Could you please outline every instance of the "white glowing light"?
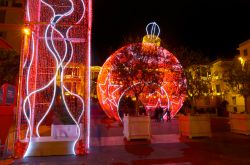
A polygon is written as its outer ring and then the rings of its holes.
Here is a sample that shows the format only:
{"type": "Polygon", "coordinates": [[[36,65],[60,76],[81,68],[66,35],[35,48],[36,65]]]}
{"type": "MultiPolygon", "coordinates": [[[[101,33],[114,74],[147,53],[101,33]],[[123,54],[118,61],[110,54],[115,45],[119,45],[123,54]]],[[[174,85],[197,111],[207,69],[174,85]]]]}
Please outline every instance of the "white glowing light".
{"type": "Polygon", "coordinates": [[[169,109],[170,107],[170,103],[168,94],[165,89],[161,86],[160,88],[160,92],[158,91],[155,92],[151,94],[149,94],[149,97],[153,95],[158,94],[161,96],[159,97],[158,97],[156,105],[151,106],[147,105],[146,108],[148,109],[152,108],[154,109],[159,106],[165,109],[165,108],[169,109]],[[163,96],[166,96],[167,102],[167,106],[163,105],[160,98],[163,96]]]}
{"type": "MultiPolygon", "coordinates": [[[[27,153],[31,152],[30,151],[29,149],[31,148],[30,144],[31,146],[30,142],[32,138],[31,126],[30,119],[29,119],[31,115],[31,111],[30,102],[29,100],[29,117],[27,116],[25,108],[23,108],[23,112],[26,120],[27,120],[28,124],[28,129],[27,127],[25,139],[29,138],[28,137],[28,133],[30,133],[29,139],[28,148],[23,157],[26,157],[27,153]]],[[[26,9],[27,7],[27,20],[30,21],[29,5],[29,0],[27,3],[26,9]]],[[[31,42],[32,46],[32,51],[33,52],[34,46],[33,47],[34,43],[34,41],[33,38],[31,42]]],[[[28,96],[29,92],[27,87],[27,83],[26,86],[27,89],[26,90],[28,96]]],[[[32,38],[34,37],[32,32],[32,38]]],[[[32,63],[30,63],[29,66],[30,67],[32,63]]],[[[26,62],[27,60],[27,55],[26,57],[26,62]]],[[[32,52],[32,54],[33,57],[33,53],[32,52]]],[[[30,70],[29,68],[28,71],[30,70]]],[[[27,79],[26,81],[28,81],[27,79]]]]}
{"type": "MultiPolygon", "coordinates": [[[[177,102],[171,101],[171,105],[172,107],[174,103],[176,105],[179,107],[177,108],[178,110],[173,113],[171,110],[171,117],[175,116],[178,112],[181,107],[183,106],[183,102],[184,102],[182,98],[178,99],[179,102],[177,102]]],[[[166,117],[166,114],[165,115],[166,117]]]]}
{"type": "MultiPolygon", "coordinates": [[[[54,10],[53,6],[42,0],[41,1],[42,3],[50,8],[53,16],[49,25],[47,25],[44,36],[46,46],[49,51],[54,59],[56,63],[56,68],[53,76],[49,82],[42,87],[31,92],[29,90],[29,81],[31,65],[32,65],[34,57],[34,35],[32,32],[32,52],[31,61],[28,68],[27,77],[26,87],[27,89],[25,98],[23,104],[23,112],[26,119],[28,123],[28,127],[26,137],[27,138],[29,132],[28,148],[24,155],[25,158],[29,154],[32,147],[31,145],[33,133],[33,124],[31,124],[32,120],[32,114],[33,114],[30,101],[30,97],[35,94],[46,89],[51,85],[54,84],[52,99],[50,103],[48,108],[45,113],[39,121],[36,127],[36,133],[39,138],[40,136],[39,131],[39,127],[46,117],[50,111],[55,99],[56,91],[56,79],[58,71],[61,71],[60,79],[61,87],[61,93],[64,104],[69,115],[76,125],[77,127],[77,137],[73,144],[72,151],[75,155],[75,146],[81,135],[80,128],[79,124],[84,112],[84,102],[82,98],[78,95],[70,91],[65,87],[64,82],[64,71],[69,63],[71,62],[74,52],[73,46],[69,38],[69,32],[72,26],[69,27],[66,32],[66,37],[56,28],[56,23],[64,17],[71,15],[74,11],[74,4],[72,0],[69,0],[71,4],[71,8],[66,12],[62,14],[55,14],[55,10],[54,10]],[[71,95],[72,95],[79,99],[82,104],[82,109],[79,117],[76,119],[71,112],[66,102],[64,94],[64,90],[71,95]],[[54,41],[54,32],[56,32],[63,40],[65,48],[64,54],[62,59],[56,48],[54,41]],[[63,65],[65,61],[67,55],[69,51],[68,48],[68,43],[71,49],[70,56],[68,61],[63,65]],[[26,107],[27,101],[29,106],[29,117],[26,112],[26,107]],[[50,29],[50,34],[48,33],[50,29]]],[[[80,0],[83,6],[83,10],[82,14],[80,18],[76,24],[80,23],[84,17],[85,13],[85,5],[83,0],[80,0]]],[[[30,22],[29,4],[29,0],[27,3],[27,18],[30,22]]],[[[89,140],[90,128],[88,124],[88,148],[89,146],[89,140]]],[[[88,116],[90,120],[90,111],[88,108],[88,116]]],[[[90,45],[89,43],[88,51],[90,52],[90,45]]],[[[90,68],[90,60],[88,64],[90,68]]],[[[90,54],[89,55],[89,61],[90,59],[90,54]]],[[[25,63],[24,67],[26,65],[26,61],[25,63]]],[[[88,90],[90,91],[90,87],[88,90]]],[[[89,82],[90,84],[90,79],[89,82]]]]}
{"type": "MultiPolygon", "coordinates": [[[[123,92],[120,96],[118,101],[117,112],[119,114],[118,110],[119,112],[118,108],[120,104],[120,102],[124,94],[128,91],[133,87],[138,85],[142,83],[140,82],[138,82],[134,84],[129,87],[123,91],[123,92]]],[[[122,121],[122,120],[118,114],[120,121],[122,121]]]]}
{"type": "MultiPolygon", "coordinates": [[[[83,0],[81,0],[81,2],[83,6],[83,10],[82,15],[76,24],[79,24],[82,20],[84,18],[85,12],[85,7],[86,9],[85,4],[83,0]]],[[[90,5],[90,2],[89,3],[90,5]]]]}
{"type": "MultiPolygon", "coordinates": [[[[89,21],[88,24],[89,33],[88,34],[88,69],[89,67],[88,74],[89,79],[88,84],[88,94],[89,96],[90,92],[90,83],[91,85],[90,80],[90,71],[91,59],[90,55],[91,57],[91,35],[90,31],[92,24],[92,15],[93,14],[89,14],[88,21],[89,21]]],[[[87,104],[88,102],[87,111],[87,149],[91,148],[90,147],[90,126],[91,122],[90,119],[91,121],[90,110],[90,97],[88,96],[87,98],[87,104]]],[[[89,9],[92,9],[92,1],[89,1],[89,9]]],[[[84,4],[83,0],[81,0],[82,4],[84,4]]],[[[79,21],[80,22],[81,18],[79,21]]],[[[92,11],[90,12],[92,13],[92,11]]],[[[85,9],[85,6],[84,7],[85,9]]],[[[84,11],[85,13],[85,10],[84,11]]],[[[84,13],[83,14],[84,16],[84,13]]]]}
{"type": "MultiPolygon", "coordinates": [[[[65,87],[63,82],[64,78],[64,70],[65,70],[67,66],[70,62],[73,56],[73,51],[74,53],[73,47],[71,42],[69,42],[70,44],[71,49],[72,49],[71,51],[70,58],[66,64],[64,65],[66,66],[62,66],[61,76],[60,78],[61,82],[61,86],[63,86],[63,88],[61,90],[62,98],[67,111],[71,118],[77,126],[77,135],[78,135],[76,140],[74,141],[72,150],[75,155],[75,151],[74,149],[76,144],[80,137],[80,127],[78,122],[80,118],[83,113],[84,109],[83,108],[80,116],[78,120],[75,119],[70,111],[70,109],[69,109],[66,101],[65,99],[64,90],[65,88],[67,92],[74,95],[75,96],[79,98],[81,97],[79,96],[78,95],[71,92],[65,87]]],[[[82,105],[83,103],[82,107],[84,108],[83,100],[81,98],[82,105]]],[[[66,34],[66,35],[68,39],[68,31],[66,34]]],[[[67,47],[66,48],[67,50],[67,47]]]]}
{"type": "Polygon", "coordinates": [[[156,36],[157,37],[159,37],[160,33],[160,29],[159,25],[155,22],[153,22],[149,23],[146,27],[146,32],[148,36],[152,37],[152,38],[156,36]]]}
{"type": "MultiPolygon", "coordinates": [[[[30,119],[32,114],[31,110],[32,111],[31,107],[30,100],[28,100],[29,113],[29,117],[28,117],[25,109],[23,109],[23,112],[26,119],[28,123],[28,128],[26,132],[26,140],[28,137],[28,132],[30,135],[30,140],[31,138],[32,132],[30,132],[31,128],[31,121],[30,119]]],[[[29,77],[26,79],[29,79],[30,68],[33,62],[34,58],[34,35],[32,31],[32,38],[31,42],[32,46],[32,50],[31,61],[28,67],[27,77],[29,77]]],[[[27,18],[30,22],[29,6],[27,4],[27,18]]],[[[29,93],[29,87],[28,82],[27,80],[26,87],[26,92],[28,96],[29,93]]]]}
{"type": "MultiPolygon", "coordinates": [[[[114,93],[119,91],[122,86],[121,85],[117,85],[110,82],[110,73],[109,73],[105,80],[105,81],[102,85],[100,82],[99,87],[100,91],[102,94],[102,95],[105,99],[102,100],[102,103],[108,105],[109,105],[109,106],[112,111],[112,113],[117,112],[118,106],[117,101],[119,99],[114,96],[114,93]],[[111,91],[109,91],[110,88],[114,88],[115,89],[111,92],[113,93],[109,93],[111,91]],[[107,90],[105,90],[106,86],[109,89],[107,90]],[[107,93],[105,92],[109,92],[107,93]]],[[[108,116],[110,115],[108,114],[107,114],[108,116]]]]}
{"type": "MultiPolygon", "coordinates": [[[[39,128],[41,124],[50,111],[54,102],[56,93],[56,75],[57,73],[60,69],[61,68],[64,61],[68,52],[67,50],[67,46],[65,38],[64,41],[63,39],[66,49],[62,60],[60,56],[60,55],[56,49],[54,44],[53,35],[54,30],[63,38],[64,38],[62,34],[56,29],[55,30],[54,26],[51,26],[52,27],[51,36],[51,40],[53,48],[56,54],[52,51],[48,43],[47,35],[46,35],[50,26],[50,24],[46,29],[45,36],[46,45],[49,50],[53,55],[55,57],[56,63],[56,70],[55,75],[52,80],[54,81],[54,88],[52,98],[52,102],[51,100],[50,104],[43,117],[41,118],[36,127],[36,132],[38,137],[40,137],[39,130],[39,128]],[[57,60],[58,58],[60,62],[59,67],[58,64],[58,60],[57,60]]],[[[67,30],[67,35],[71,27],[67,30]]],[[[57,21],[58,22],[60,19],[57,20],[57,21]]]]}
{"type": "MultiPolygon", "coordinates": [[[[162,107],[164,108],[168,108],[168,109],[170,108],[169,99],[168,95],[166,91],[163,87],[160,87],[160,91],[162,92],[156,91],[155,93],[157,93],[161,95],[162,96],[166,96],[167,102],[168,103],[167,106],[162,105],[161,100],[159,99],[157,100],[157,104],[153,106],[149,106],[147,105],[146,107],[147,109],[151,108],[155,108],[159,105],[158,104],[162,107]],[[160,93],[163,92],[165,94],[160,93]]],[[[122,98],[125,94],[127,92],[132,88],[135,86],[142,84],[142,82],[138,82],[134,84],[127,88],[128,89],[123,90],[122,94],[120,95],[118,101],[117,101],[118,103],[116,107],[117,109],[117,115],[118,113],[119,114],[118,110],[119,111],[118,107],[119,109],[120,102],[122,98]]],[[[122,120],[119,115],[118,116],[121,121],[122,121],[122,120]]],[[[152,94],[149,94],[149,96],[153,95],[154,93],[152,94]]]]}

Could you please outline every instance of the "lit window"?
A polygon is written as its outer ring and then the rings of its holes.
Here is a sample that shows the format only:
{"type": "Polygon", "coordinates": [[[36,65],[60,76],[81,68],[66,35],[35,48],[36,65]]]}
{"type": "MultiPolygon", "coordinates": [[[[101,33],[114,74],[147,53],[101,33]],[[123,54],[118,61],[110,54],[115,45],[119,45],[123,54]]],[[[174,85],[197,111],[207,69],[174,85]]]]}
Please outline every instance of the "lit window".
{"type": "Polygon", "coordinates": [[[232,100],[233,105],[236,105],[236,96],[234,96],[233,95],[232,100]]]}

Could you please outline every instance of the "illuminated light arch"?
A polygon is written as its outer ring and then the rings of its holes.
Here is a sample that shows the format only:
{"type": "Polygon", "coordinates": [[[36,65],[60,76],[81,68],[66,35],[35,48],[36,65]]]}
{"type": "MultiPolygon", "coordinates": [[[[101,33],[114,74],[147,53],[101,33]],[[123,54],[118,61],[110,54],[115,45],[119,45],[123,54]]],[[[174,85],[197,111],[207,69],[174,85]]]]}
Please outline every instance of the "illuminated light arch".
{"type": "MultiPolygon", "coordinates": [[[[159,58],[165,60],[160,60],[158,69],[162,72],[164,76],[162,78],[163,83],[159,84],[159,88],[152,94],[144,92],[140,99],[146,108],[155,107],[158,103],[162,107],[171,109],[171,117],[173,117],[179,110],[182,106],[183,102],[186,97],[186,80],[183,71],[182,67],[179,62],[174,55],[165,49],[156,45],[147,43],[135,43],[123,47],[118,50],[108,58],[102,67],[98,77],[97,84],[97,93],[100,104],[105,113],[111,118],[118,120],[120,120],[118,110],[121,99],[129,89],[124,87],[122,82],[118,83],[116,75],[112,72],[112,68],[114,68],[114,61],[118,59],[122,64],[130,55],[135,57],[129,62],[136,64],[136,55],[140,54],[140,51],[154,51],[154,55],[161,57],[159,58]],[[138,47],[139,52],[135,52],[135,47],[138,47]],[[153,98],[154,94],[157,96],[158,97],[153,98]],[[169,61],[169,64],[163,63],[169,61]]],[[[134,79],[132,84],[130,88],[141,83],[140,79],[134,79]]],[[[149,84],[151,82],[144,82],[149,84]]],[[[166,117],[166,114],[163,116],[166,117]]]]}
{"type": "MultiPolygon", "coordinates": [[[[158,87],[160,87],[160,91],[157,91],[153,93],[148,93],[150,94],[145,93],[146,95],[146,98],[142,98],[143,105],[145,106],[146,110],[148,110],[148,112],[151,108],[155,109],[158,105],[164,109],[168,108],[168,109],[170,108],[169,99],[168,95],[165,89],[161,86],[158,87]],[[149,98],[153,95],[155,94],[154,93],[158,93],[162,96],[163,96],[167,97],[165,99],[165,104],[163,103],[162,102],[160,98],[157,98],[157,102],[156,105],[152,105],[151,107],[149,100],[148,102],[148,98],[149,98]],[[162,92],[164,93],[161,93],[162,92]]],[[[130,87],[129,87],[123,91],[118,100],[117,109],[117,113],[119,113],[120,102],[123,97],[126,93],[127,92],[132,88],[133,88],[133,86],[139,85],[142,83],[140,82],[136,82],[138,83],[134,84],[130,87]]],[[[164,117],[166,116],[166,112],[164,112],[164,117]]],[[[119,119],[122,120],[120,116],[118,114],[119,119]]],[[[155,102],[155,98],[153,101],[155,102]]]]}
{"type": "Polygon", "coordinates": [[[22,51],[20,67],[18,108],[17,137],[18,144],[17,151],[17,156],[31,156],[32,142],[37,141],[45,136],[41,134],[40,127],[52,122],[51,115],[56,108],[58,108],[57,101],[65,108],[65,113],[76,128],[76,135],[72,141],[72,149],[71,153],[76,154],[82,154],[86,153],[89,147],[90,137],[90,102],[89,98],[90,92],[90,50],[92,17],[91,13],[92,5],[92,0],[28,0],[26,4],[26,16],[25,20],[27,28],[29,28],[31,33],[24,36],[24,45],[22,51]]]}

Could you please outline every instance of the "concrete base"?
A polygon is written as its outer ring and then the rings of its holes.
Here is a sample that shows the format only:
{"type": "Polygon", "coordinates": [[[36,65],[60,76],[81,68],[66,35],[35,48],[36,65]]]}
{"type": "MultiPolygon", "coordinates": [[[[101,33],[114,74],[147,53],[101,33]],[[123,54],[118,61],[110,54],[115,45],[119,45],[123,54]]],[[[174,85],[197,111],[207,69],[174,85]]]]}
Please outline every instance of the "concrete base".
{"type": "Polygon", "coordinates": [[[230,114],[230,118],[231,132],[236,133],[242,133],[240,134],[250,135],[250,114],[230,114]]]}
{"type": "Polygon", "coordinates": [[[151,136],[151,124],[150,117],[148,116],[127,116],[125,115],[123,119],[124,126],[123,133],[127,140],[134,139],[146,139],[150,140],[151,136]]]}
{"type": "Polygon", "coordinates": [[[182,115],[180,116],[179,117],[179,130],[181,135],[183,136],[187,136],[190,138],[195,137],[206,136],[211,137],[211,131],[210,116],[208,115],[199,115],[195,116],[189,115],[186,116],[182,115]]]}
{"type": "Polygon", "coordinates": [[[38,138],[33,138],[31,142],[30,143],[29,147],[25,156],[43,156],[60,155],[70,155],[74,154],[73,144],[75,139],[77,138],[56,138],[56,139],[52,137],[42,137],[38,138]]]}

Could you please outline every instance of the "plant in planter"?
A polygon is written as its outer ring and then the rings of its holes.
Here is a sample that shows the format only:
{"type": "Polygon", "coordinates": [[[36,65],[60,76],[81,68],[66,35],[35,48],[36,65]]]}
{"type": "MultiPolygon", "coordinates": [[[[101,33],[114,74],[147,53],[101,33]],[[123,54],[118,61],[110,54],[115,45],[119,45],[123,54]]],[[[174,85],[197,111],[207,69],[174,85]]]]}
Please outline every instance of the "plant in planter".
{"type": "Polygon", "coordinates": [[[208,72],[207,70],[203,71],[201,70],[205,69],[209,69],[207,68],[203,68],[202,66],[196,65],[192,65],[186,70],[187,84],[187,88],[188,100],[190,101],[191,105],[191,114],[196,113],[197,104],[197,100],[210,96],[212,93],[210,82],[211,82],[210,77],[208,77],[207,72],[208,72]]]}
{"type": "Polygon", "coordinates": [[[189,114],[187,115],[180,115],[179,118],[179,126],[180,134],[192,138],[192,137],[205,136],[211,137],[211,129],[210,116],[205,114],[194,115],[199,111],[197,111],[196,104],[196,100],[203,96],[206,94],[210,93],[209,86],[209,84],[207,80],[202,81],[204,80],[201,79],[190,75],[191,76],[187,76],[188,78],[188,92],[189,98],[184,105],[184,114],[189,114]]]}
{"type": "Polygon", "coordinates": [[[71,136],[75,137],[77,136],[76,133],[77,128],[76,125],[72,119],[69,115],[69,113],[68,113],[64,103],[63,104],[62,95],[60,88],[57,85],[57,90],[55,100],[53,105],[53,109],[51,112],[52,116],[51,135],[52,136],[55,138],[60,137],[71,137],[71,136]]]}
{"type": "Polygon", "coordinates": [[[250,96],[250,68],[248,63],[247,62],[241,63],[237,60],[236,60],[228,67],[231,67],[227,69],[228,71],[228,75],[226,79],[225,80],[229,86],[232,92],[236,93],[244,97],[245,105],[245,113],[250,113],[250,108],[247,106],[248,100],[250,96]]]}
{"type": "Polygon", "coordinates": [[[53,106],[53,110],[51,111],[52,115],[52,124],[57,125],[70,125],[75,124],[72,119],[69,115],[67,111],[64,103],[63,103],[61,90],[60,89],[58,85],[56,89],[56,93],[55,100],[53,106]]]}
{"type": "Polygon", "coordinates": [[[197,100],[198,100],[205,96],[208,97],[212,94],[211,88],[210,83],[211,85],[210,77],[208,76],[209,70],[208,65],[207,65],[210,61],[208,57],[205,56],[202,51],[192,49],[189,47],[183,46],[179,46],[181,47],[174,47],[172,50],[180,62],[184,69],[184,71],[187,81],[187,94],[188,98],[186,100],[183,105],[185,113],[189,113],[194,114],[195,112],[195,107],[197,107],[197,100]]]}
{"type": "Polygon", "coordinates": [[[211,137],[210,115],[199,115],[195,114],[198,113],[197,101],[212,94],[210,83],[210,77],[208,76],[209,68],[205,65],[200,64],[206,64],[208,61],[202,54],[201,52],[192,50],[188,48],[183,47],[183,48],[176,49],[177,54],[181,62],[184,67],[187,80],[187,93],[188,97],[183,105],[182,112],[183,115],[179,115],[179,130],[181,135],[191,137],[189,138],[200,136],[206,136],[211,137]]]}
{"type": "Polygon", "coordinates": [[[250,133],[250,108],[249,103],[250,99],[250,70],[249,63],[246,61],[241,57],[238,59],[241,61],[236,60],[234,61],[228,70],[228,75],[226,81],[231,89],[231,91],[240,95],[244,97],[245,113],[243,114],[230,114],[230,118],[231,130],[232,132],[241,133],[249,135],[250,133]]]}

